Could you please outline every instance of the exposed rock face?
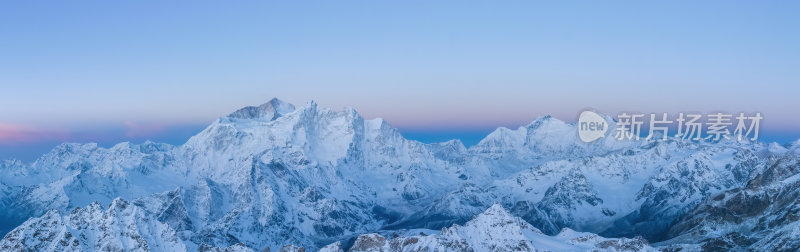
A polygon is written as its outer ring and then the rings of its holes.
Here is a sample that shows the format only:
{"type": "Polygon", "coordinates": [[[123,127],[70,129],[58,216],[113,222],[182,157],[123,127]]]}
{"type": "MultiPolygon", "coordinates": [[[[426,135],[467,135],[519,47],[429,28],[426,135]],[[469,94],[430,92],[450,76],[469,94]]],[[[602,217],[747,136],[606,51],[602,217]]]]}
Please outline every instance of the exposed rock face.
{"type": "Polygon", "coordinates": [[[775,156],[767,169],[748,182],[746,187],[729,190],[711,197],[675,222],[670,228],[667,235],[671,239],[663,242],[664,245],[686,248],[698,248],[706,250],[729,250],[762,249],[773,251],[795,251],[800,250],[800,194],[800,162],[796,156],[775,156]]]}
{"type": "Polygon", "coordinates": [[[279,251],[280,252],[305,252],[305,248],[301,247],[298,247],[290,244],[282,247],[279,251]]]}

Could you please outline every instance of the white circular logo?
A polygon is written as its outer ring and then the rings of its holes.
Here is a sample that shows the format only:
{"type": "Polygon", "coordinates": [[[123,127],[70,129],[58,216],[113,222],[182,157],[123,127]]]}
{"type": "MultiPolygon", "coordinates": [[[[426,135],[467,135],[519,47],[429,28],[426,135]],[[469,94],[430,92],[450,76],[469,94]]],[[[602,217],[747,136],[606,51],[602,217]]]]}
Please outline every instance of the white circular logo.
{"type": "Polygon", "coordinates": [[[604,137],[608,129],[608,124],[603,118],[603,117],[596,113],[591,111],[583,111],[579,117],[578,124],[578,128],[579,138],[583,141],[588,143],[604,137]]]}

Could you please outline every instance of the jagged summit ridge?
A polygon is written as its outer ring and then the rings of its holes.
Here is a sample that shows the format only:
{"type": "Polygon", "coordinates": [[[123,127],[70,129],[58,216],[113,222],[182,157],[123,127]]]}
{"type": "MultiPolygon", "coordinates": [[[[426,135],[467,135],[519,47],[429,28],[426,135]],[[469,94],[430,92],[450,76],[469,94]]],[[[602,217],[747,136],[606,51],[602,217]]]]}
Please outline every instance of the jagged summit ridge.
{"type": "MultiPolygon", "coordinates": [[[[640,238],[630,239],[611,239],[598,236],[594,234],[577,232],[566,228],[557,236],[548,236],[521,219],[510,214],[499,203],[495,203],[483,212],[475,216],[463,226],[457,225],[442,229],[439,233],[427,235],[423,234],[418,235],[386,237],[376,233],[360,235],[348,251],[494,251],[657,251],[640,238]]],[[[320,251],[343,251],[342,243],[334,243],[324,247],[320,251]]]]}
{"type": "Polygon", "coordinates": [[[232,118],[247,119],[260,119],[273,120],[277,118],[286,114],[290,113],[295,110],[295,106],[289,103],[283,101],[277,98],[273,98],[266,103],[258,106],[248,106],[238,110],[228,115],[228,117],[232,118]]]}

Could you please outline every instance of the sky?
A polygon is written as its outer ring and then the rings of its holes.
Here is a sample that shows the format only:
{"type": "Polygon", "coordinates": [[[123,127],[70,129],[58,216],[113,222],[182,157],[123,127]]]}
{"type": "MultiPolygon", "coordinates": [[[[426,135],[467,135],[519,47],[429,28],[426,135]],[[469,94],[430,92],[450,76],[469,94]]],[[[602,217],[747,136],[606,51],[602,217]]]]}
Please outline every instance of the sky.
{"type": "Polygon", "coordinates": [[[245,106],[262,104],[274,96],[299,106],[313,100],[325,108],[353,107],[367,118],[382,117],[410,138],[428,142],[460,137],[469,146],[499,126],[515,128],[546,114],[573,123],[581,111],[588,108],[614,115],[623,111],[650,113],[702,112],[762,112],[761,140],[785,143],[800,138],[800,118],[795,110],[800,107],[800,1],[787,1],[441,1],[4,1],[0,4],[0,157],[32,160],[61,142],[97,142],[104,146],[123,141],[141,142],[147,140],[180,144],[219,117],[245,106]]]}

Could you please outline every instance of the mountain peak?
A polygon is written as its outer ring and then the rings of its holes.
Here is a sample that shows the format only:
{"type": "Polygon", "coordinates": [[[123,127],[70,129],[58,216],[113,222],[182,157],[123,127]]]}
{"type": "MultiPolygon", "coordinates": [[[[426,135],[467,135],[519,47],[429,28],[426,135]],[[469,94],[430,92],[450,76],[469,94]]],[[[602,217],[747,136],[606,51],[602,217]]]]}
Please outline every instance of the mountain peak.
{"type": "Polygon", "coordinates": [[[475,216],[472,222],[487,222],[492,224],[499,223],[509,223],[518,222],[516,216],[511,215],[500,203],[496,202],[488,208],[483,212],[475,216]]]}
{"type": "Polygon", "coordinates": [[[255,119],[262,118],[270,120],[273,120],[284,115],[292,112],[295,110],[295,106],[291,104],[281,100],[277,98],[273,98],[265,103],[261,105],[257,106],[248,106],[240,109],[228,115],[228,117],[232,118],[245,119],[255,119]]]}
{"type": "Polygon", "coordinates": [[[560,127],[569,126],[567,123],[551,116],[552,115],[544,115],[546,116],[542,116],[538,117],[533,121],[529,124],[528,124],[526,128],[531,129],[535,129],[543,127],[560,127]]]}
{"type": "Polygon", "coordinates": [[[491,215],[500,214],[508,214],[504,207],[498,202],[494,202],[493,205],[483,212],[483,214],[493,214],[491,215]]]}
{"type": "Polygon", "coordinates": [[[800,150],[800,139],[796,140],[787,144],[786,147],[787,149],[792,150],[800,150]]]}

